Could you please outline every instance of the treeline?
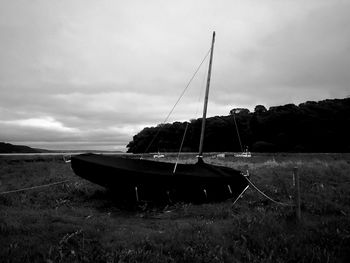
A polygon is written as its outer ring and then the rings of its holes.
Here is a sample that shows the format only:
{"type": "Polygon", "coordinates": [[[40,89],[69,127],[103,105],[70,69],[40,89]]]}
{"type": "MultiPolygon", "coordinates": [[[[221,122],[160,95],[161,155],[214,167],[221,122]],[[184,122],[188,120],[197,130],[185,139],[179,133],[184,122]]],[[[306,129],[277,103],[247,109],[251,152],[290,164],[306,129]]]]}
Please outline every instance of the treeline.
{"type": "MultiPolygon", "coordinates": [[[[204,152],[238,152],[247,147],[254,152],[350,152],[350,98],[344,99],[330,99],[317,102],[309,101],[298,105],[290,104],[275,107],[271,107],[267,110],[263,105],[257,105],[252,113],[247,109],[238,108],[230,110],[230,115],[207,118],[204,145],[204,152]],[[240,131],[238,136],[236,128],[240,131]]],[[[196,119],[189,122],[175,122],[171,124],[163,124],[156,127],[147,127],[137,134],[127,146],[129,152],[135,153],[152,152],[175,152],[179,150],[184,133],[187,125],[186,136],[182,147],[182,152],[194,152],[198,151],[201,126],[201,119],[196,119]]]]}

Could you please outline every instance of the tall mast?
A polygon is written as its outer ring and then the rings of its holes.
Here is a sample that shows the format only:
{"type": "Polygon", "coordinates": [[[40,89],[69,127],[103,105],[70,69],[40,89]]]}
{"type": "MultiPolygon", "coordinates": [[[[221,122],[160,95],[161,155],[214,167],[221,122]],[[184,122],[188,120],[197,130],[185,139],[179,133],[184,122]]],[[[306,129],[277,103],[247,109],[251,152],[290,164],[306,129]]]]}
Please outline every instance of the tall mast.
{"type": "Polygon", "coordinates": [[[201,130],[200,143],[199,148],[198,161],[202,161],[204,137],[206,120],[207,108],[209,93],[210,81],[211,77],[211,73],[213,54],[215,38],[215,30],[213,33],[212,40],[210,58],[208,72],[207,76],[207,80],[205,96],[204,103],[203,113],[201,130]]]}

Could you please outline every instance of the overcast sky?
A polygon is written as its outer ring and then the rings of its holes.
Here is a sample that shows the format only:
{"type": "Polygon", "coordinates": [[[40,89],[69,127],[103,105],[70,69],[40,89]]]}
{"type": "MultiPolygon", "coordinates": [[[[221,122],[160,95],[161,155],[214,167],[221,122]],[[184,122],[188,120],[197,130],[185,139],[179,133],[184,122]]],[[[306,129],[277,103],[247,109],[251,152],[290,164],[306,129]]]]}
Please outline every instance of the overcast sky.
{"type": "MultiPolygon", "coordinates": [[[[232,108],[243,107],[253,110],[255,105],[262,104],[267,107],[279,105],[331,98],[344,98],[350,95],[350,1],[326,0],[274,0],[180,1],[150,0],[144,1],[94,0],[0,0],[0,141],[51,149],[94,149],[123,150],[132,137],[145,126],[154,126],[162,122],[167,115],[210,47],[212,31],[217,31],[208,112],[208,116],[227,115],[232,108]]],[[[200,117],[207,62],[197,74],[190,88],[168,121],[182,121],[200,117]]]]}

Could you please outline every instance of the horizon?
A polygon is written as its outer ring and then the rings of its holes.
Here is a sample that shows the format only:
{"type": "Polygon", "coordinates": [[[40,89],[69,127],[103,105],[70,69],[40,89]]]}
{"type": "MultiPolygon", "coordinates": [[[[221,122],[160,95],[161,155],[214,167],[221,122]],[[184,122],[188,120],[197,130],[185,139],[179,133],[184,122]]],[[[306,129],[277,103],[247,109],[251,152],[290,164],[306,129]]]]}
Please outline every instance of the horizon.
{"type": "MultiPolygon", "coordinates": [[[[9,143],[20,146],[28,146],[39,150],[60,151],[68,151],[66,152],[75,151],[97,151],[116,152],[127,153],[128,148],[126,146],[119,146],[121,147],[111,145],[107,143],[108,144],[102,144],[98,143],[96,144],[92,144],[88,142],[68,142],[70,143],[64,142],[57,142],[49,144],[45,142],[35,142],[35,145],[30,145],[33,143],[31,142],[20,141],[22,142],[3,142],[5,143],[9,143]],[[75,148],[71,146],[75,144],[75,148]],[[40,147],[36,147],[40,145],[40,147]]],[[[340,98],[324,99],[327,100],[334,100],[341,99],[339,100],[350,98],[350,96],[346,96],[345,98],[340,98]]],[[[265,108],[269,110],[273,107],[284,106],[288,104],[282,105],[276,105],[265,108]]],[[[248,109],[252,114],[255,110],[248,109]]],[[[207,116],[207,118],[215,117],[217,116],[207,116]]],[[[151,127],[155,127],[158,125],[148,126],[151,127]]],[[[220,116],[229,116],[230,114],[225,115],[220,116]]],[[[314,102],[320,102],[319,100],[314,102]]],[[[191,120],[185,120],[186,122],[191,120]]],[[[295,106],[299,106],[299,104],[295,106]]],[[[300,102],[305,103],[306,102],[300,102]]],[[[320,100],[323,101],[325,100],[320,100]]]]}

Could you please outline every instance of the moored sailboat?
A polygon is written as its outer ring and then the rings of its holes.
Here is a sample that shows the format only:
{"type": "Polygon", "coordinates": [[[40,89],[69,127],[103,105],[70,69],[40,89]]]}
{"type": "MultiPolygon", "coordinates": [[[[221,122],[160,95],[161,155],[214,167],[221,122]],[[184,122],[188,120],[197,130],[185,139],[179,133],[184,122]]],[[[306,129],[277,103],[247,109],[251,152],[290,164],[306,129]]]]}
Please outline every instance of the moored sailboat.
{"type": "Polygon", "coordinates": [[[213,32],[204,104],[198,159],[197,163],[193,164],[178,164],[135,159],[93,154],[84,154],[72,156],[71,161],[71,165],[73,170],[77,175],[90,181],[110,189],[117,195],[124,199],[163,201],[182,201],[199,202],[222,201],[230,198],[237,200],[248,187],[248,182],[241,171],[226,167],[208,164],[203,161],[203,150],[206,118],[210,84],[214,45],[215,41],[215,32],[213,32]]]}

